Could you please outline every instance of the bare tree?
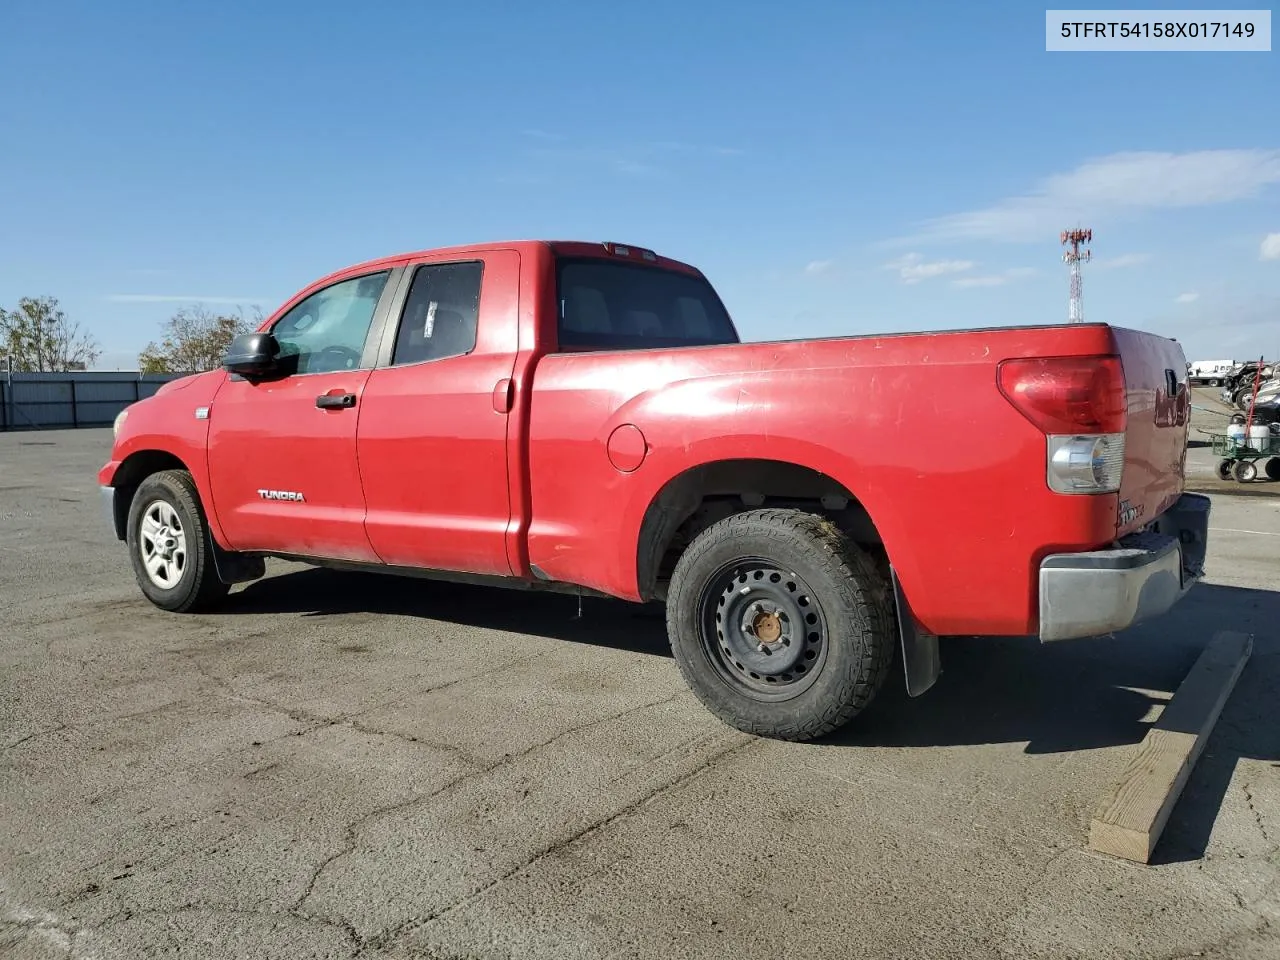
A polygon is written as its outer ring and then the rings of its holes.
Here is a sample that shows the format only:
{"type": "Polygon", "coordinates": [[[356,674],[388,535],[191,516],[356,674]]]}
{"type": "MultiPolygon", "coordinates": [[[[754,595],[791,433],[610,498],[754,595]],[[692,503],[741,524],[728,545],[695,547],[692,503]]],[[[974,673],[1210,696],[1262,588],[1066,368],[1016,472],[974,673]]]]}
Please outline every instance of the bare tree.
{"type": "Polygon", "coordinates": [[[208,371],[220,366],[226,351],[233,339],[238,335],[255,329],[262,321],[262,313],[255,307],[252,317],[246,318],[241,307],[233,313],[213,313],[198,304],[178,311],[162,325],[163,333],[160,343],[150,342],[138,357],[139,368],[142,373],[187,373],[208,371]]]}
{"type": "Polygon", "coordinates": [[[8,311],[0,309],[0,352],[8,354],[15,372],[62,372],[75,369],[85,369],[98,359],[101,352],[96,340],[67,317],[60,308],[56,298],[46,296],[37,298],[24,297],[20,299],[16,310],[8,311]]]}

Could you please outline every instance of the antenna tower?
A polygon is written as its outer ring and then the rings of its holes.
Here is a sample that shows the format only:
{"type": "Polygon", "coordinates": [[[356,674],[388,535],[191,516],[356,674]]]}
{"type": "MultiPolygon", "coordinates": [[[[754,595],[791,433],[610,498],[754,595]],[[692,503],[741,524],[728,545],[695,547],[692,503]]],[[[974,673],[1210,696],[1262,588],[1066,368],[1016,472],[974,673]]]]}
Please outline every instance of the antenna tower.
{"type": "Polygon", "coordinates": [[[1083,322],[1081,263],[1091,260],[1091,251],[1087,249],[1081,250],[1081,243],[1092,243],[1092,230],[1077,228],[1073,230],[1063,231],[1060,235],[1060,241],[1062,245],[1071,247],[1063,255],[1063,260],[1070,265],[1070,299],[1069,322],[1076,323],[1083,322]]]}

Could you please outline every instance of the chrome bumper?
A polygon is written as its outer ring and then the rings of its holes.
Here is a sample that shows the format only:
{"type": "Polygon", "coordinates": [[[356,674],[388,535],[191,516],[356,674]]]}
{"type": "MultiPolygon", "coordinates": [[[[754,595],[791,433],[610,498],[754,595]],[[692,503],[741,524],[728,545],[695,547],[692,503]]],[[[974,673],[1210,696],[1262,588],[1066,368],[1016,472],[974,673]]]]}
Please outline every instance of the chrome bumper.
{"type": "Polygon", "coordinates": [[[1043,642],[1110,634],[1166,612],[1203,576],[1210,508],[1210,498],[1195,494],[1185,494],[1146,530],[1121,539],[1115,549],[1088,552],[1050,555],[1042,561],[1039,573],[1039,637],[1043,642]]]}

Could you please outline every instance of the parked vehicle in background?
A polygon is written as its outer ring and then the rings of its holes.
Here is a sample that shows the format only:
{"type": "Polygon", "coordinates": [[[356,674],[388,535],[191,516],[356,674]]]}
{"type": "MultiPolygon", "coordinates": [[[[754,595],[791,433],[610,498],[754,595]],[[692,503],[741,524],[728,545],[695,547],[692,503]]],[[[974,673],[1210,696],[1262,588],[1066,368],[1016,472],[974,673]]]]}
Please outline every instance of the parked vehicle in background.
{"type": "Polygon", "coordinates": [[[1238,363],[1233,360],[1203,360],[1190,363],[1188,371],[1188,376],[1192,385],[1200,385],[1219,386],[1225,378],[1238,363]]]}
{"type": "Polygon", "coordinates": [[[1167,337],[1094,323],[743,343],[714,288],[696,268],[631,245],[574,242],[520,242],[431,250],[356,265],[311,284],[230,349],[223,369],[175,381],[121,415],[110,457],[99,474],[113,531],[126,544],[141,592],[163,610],[212,609],[234,584],[262,577],[268,555],[339,568],[663,603],[674,660],[699,699],[723,721],[755,734],[803,741],[835,730],[870,704],[900,650],[909,693],[925,692],[939,675],[939,635],[1035,635],[1046,642],[1111,633],[1170,609],[1203,574],[1210,501],[1182,490],[1190,398],[1182,348],[1167,337]]]}
{"type": "Polygon", "coordinates": [[[1254,400],[1254,389],[1257,389],[1257,401],[1261,403],[1280,388],[1277,384],[1275,365],[1264,362],[1253,361],[1243,364],[1226,379],[1222,388],[1222,402],[1229,403],[1240,410],[1248,410],[1249,406],[1254,400]]]}
{"type": "Polygon", "coordinates": [[[1275,377],[1275,364],[1262,360],[1260,361],[1248,361],[1235,365],[1223,379],[1222,394],[1223,401],[1242,409],[1252,394],[1256,377],[1260,387],[1275,377]]]}

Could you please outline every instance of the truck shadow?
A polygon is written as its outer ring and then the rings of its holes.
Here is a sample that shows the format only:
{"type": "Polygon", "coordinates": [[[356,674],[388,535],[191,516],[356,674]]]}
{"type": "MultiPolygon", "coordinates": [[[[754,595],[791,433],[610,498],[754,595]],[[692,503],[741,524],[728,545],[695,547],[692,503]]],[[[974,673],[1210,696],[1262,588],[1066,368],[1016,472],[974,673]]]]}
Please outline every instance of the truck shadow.
{"type": "Polygon", "coordinates": [[[510,631],[529,635],[670,658],[663,608],[584,596],[580,615],[578,597],[547,592],[531,592],[366,573],[340,572],[318,568],[308,568],[253,582],[229,595],[218,612],[253,615],[291,613],[311,617],[358,613],[409,616],[480,628],[510,631]]]}
{"type": "MultiPolygon", "coordinates": [[[[1137,744],[1217,629],[1237,630],[1254,634],[1253,653],[1170,820],[1156,857],[1167,860],[1200,859],[1240,757],[1280,763],[1280,729],[1272,706],[1280,695],[1280,643],[1273,626],[1280,621],[1280,593],[1201,583],[1168,616],[1116,636],[1043,645],[1033,638],[952,637],[942,640],[943,673],[935,687],[915,700],[906,696],[900,662],[868,712],[823,742],[851,747],[938,747],[1025,742],[1028,754],[1060,753],[1137,744]]],[[[662,607],[584,598],[580,617],[577,597],[311,569],[268,577],[233,593],[222,609],[227,614],[289,613],[316,616],[363,612],[407,616],[531,635],[597,647],[670,657],[662,607]]],[[[1117,777],[1125,762],[1117,757],[1117,777]]]]}

